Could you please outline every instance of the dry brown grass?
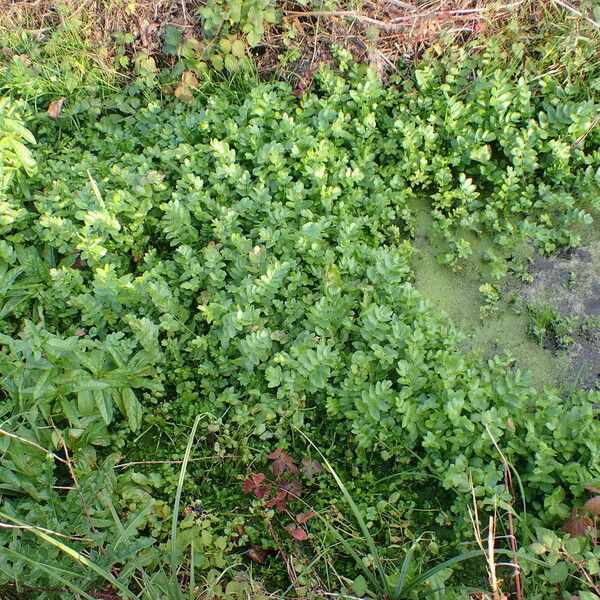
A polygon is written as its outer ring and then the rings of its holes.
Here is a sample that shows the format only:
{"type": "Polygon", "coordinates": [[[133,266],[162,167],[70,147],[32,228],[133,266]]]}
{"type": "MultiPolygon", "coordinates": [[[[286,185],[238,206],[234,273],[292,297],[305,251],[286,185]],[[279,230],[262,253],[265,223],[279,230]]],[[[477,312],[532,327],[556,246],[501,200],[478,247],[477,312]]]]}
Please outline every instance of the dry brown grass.
{"type": "MultiPolygon", "coordinates": [[[[278,71],[280,76],[294,80],[300,89],[321,63],[330,61],[332,44],[349,49],[356,59],[370,63],[382,77],[394,71],[399,61],[413,58],[432,46],[439,52],[454,44],[480,38],[482,47],[490,36],[514,25],[525,35],[534,34],[540,23],[546,23],[556,17],[564,21],[566,15],[577,37],[579,29],[594,29],[592,20],[565,0],[371,0],[338,1],[336,10],[317,10],[318,0],[312,3],[313,8],[307,8],[291,0],[277,0],[283,16],[279,23],[269,26],[261,44],[252,50],[260,73],[267,76],[278,71]],[[291,48],[295,49],[297,57],[282,70],[279,56],[291,48]]],[[[89,25],[89,38],[92,46],[107,48],[110,57],[115,32],[132,34],[133,40],[128,49],[132,55],[143,53],[154,56],[161,56],[163,30],[170,25],[179,28],[186,37],[202,38],[201,24],[197,15],[198,9],[206,3],[199,0],[0,0],[0,29],[20,27],[43,38],[53,28],[74,17],[89,25]]],[[[507,35],[507,43],[513,43],[511,37],[507,35]]]]}
{"type": "Polygon", "coordinates": [[[309,67],[320,58],[328,55],[328,48],[334,44],[350,49],[357,60],[365,60],[375,67],[380,74],[392,70],[400,59],[410,59],[435,43],[442,48],[478,34],[484,34],[495,27],[497,23],[514,16],[523,4],[523,0],[505,3],[474,0],[443,0],[406,2],[398,0],[372,0],[362,3],[361,9],[351,8],[351,3],[340,3],[340,9],[333,11],[301,10],[292,2],[286,2],[284,6],[283,26],[273,27],[265,39],[268,45],[281,50],[286,29],[293,28],[298,32],[293,44],[303,50],[309,67]]]}
{"type": "Polygon", "coordinates": [[[169,25],[177,27],[187,35],[200,36],[200,27],[196,12],[204,3],[199,0],[136,0],[130,3],[116,0],[0,0],[0,29],[19,27],[35,35],[42,37],[53,29],[75,18],[90,26],[90,41],[95,44],[110,45],[114,43],[114,32],[133,33],[134,41],[131,48],[134,53],[142,52],[151,55],[157,55],[161,52],[163,30],[169,25]]]}

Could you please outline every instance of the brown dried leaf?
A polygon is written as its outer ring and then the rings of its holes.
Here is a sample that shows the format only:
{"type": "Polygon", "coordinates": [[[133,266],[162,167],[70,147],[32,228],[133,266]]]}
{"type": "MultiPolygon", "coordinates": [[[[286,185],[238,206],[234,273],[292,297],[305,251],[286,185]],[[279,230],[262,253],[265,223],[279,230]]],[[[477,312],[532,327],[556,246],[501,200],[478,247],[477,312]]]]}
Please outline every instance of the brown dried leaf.
{"type": "Polygon", "coordinates": [[[594,497],[590,499],[585,503],[583,508],[587,512],[592,514],[596,516],[600,516],[600,495],[594,497]]]}
{"type": "Polygon", "coordinates": [[[27,54],[20,54],[16,56],[27,66],[29,67],[32,65],[32,61],[31,60],[27,54]]]}
{"type": "Polygon", "coordinates": [[[296,17],[292,19],[292,23],[294,27],[301,35],[305,35],[306,32],[304,27],[300,20],[296,17]]]}
{"type": "Polygon", "coordinates": [[[47,112],[48,117],[53,119],[57,119],[60,115],[62,107],[66,100],[67,99],[63,97],[56,100],[50,103],[48,107],[47,112]]]}
{"type": "Polygon", "coordinates": [[[189,71],[185,71],[182,75],[182,80],[181,78],[182,83],[184,83],[193,88],[197,88],[199,85],[198,79],[196,77],[193,72],[189,71]]]}
{"type": "Polygon", "coordinates": [[[315,512],[311,510],[307,511],[296,515],[296,519],[297,523],[302,524],[306,523],[307,522],[315,516],[316,516],[315,512]]]}
{"type": "Polygon", "coordinates": [[[264,549],[257,545],[254,545],[247,553],[248,557],[254,562],[258,564],[262,564],[266,561],[267,553],[264,549]]]}
{"type": "Polygon", "coordinates": [[[181,101],[188,104],[193,98],[193,90],[199,86],[199,83],[195,75],[190,71],[185,71],[182,75],[181,80],[174,92],[174,95],[181,101]]]}
{"type": "Polygon", "coordinates": [[[179,99],[182,103],[189,103],[193,98],[192,90],[188,85],[182,82],[175,88],[174,93],[175,97],[179,99]]]}

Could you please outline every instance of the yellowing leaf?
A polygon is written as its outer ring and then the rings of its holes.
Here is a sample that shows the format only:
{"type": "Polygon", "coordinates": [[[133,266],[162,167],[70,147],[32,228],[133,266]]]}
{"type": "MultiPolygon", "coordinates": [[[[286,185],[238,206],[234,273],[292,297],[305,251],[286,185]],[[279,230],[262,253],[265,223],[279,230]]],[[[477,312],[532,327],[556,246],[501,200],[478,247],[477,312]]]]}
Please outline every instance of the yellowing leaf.
{"type": "Polygon", "coordinates": [[[190,87],[183,83],[180,83],[176,88],[174,92],[175,97],[177,97],[181,102],[188,103],[193,99],[193,95],[190,87]]]}
{"type": "Polygon", "coordinates": [[[236,57],[231,54],[229,54],[225,56],[224,63],[226,69],[230,71],[234,71],[238,69],[239,67],[239,61],[236,57]]]}
{"type": "Polygon", "coordinates": [[[187,85],[193,88],[195,88],[199,86],[199,84],[198,80],[192,71],[186,71],[182,74],[182,78],[181,81],[187,85]]]}
{"type": "Polygon", "coordinates": [[[238,39],[239,40],[235,40],[231,46],[231,52],[235,57],[239,58],[243,58],[245,55],[246,47],[243,41],[238,39]]]}
{"type": "Polygon", "coordinates": [[[193,89],[198,87],[199,83],[194,74],[190,71],[185,71],[182,75],[181,81],[174,91],[174,95],[182,102],[187,103],[193,99],[193,89]]]}

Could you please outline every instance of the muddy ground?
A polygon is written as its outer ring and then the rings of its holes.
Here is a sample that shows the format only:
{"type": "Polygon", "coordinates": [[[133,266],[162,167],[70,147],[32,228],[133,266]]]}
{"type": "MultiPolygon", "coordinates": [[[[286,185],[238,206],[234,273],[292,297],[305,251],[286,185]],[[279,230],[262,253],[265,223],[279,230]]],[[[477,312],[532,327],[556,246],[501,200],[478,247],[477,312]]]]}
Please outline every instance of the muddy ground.
{"type": "Polygon", "coordinates": [[[546,257],[538,257],[528,270],[534,279],[530,284],[522,287],[519,291],[525,300],[541,305],[549,305],[566,318],[573,320],[572,333],[573,343],[565,350],[569,361],[569,378],[574,384],[589,388],[596,387],[600,376],[600,242],[594,242],[578,248],[565,250],[546,257]]]}

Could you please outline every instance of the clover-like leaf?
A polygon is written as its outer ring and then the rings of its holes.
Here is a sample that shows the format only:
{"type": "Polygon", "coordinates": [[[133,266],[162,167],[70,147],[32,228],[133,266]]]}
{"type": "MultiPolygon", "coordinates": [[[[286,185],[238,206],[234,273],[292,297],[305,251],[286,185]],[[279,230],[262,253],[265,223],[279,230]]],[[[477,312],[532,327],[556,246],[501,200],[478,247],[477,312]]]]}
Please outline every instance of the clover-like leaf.
{"type": "Polygon", "coordinates": [[[271,468],[274,475],[278,475],[285,472],[292,474],[298,474],[298,469],[293,458],[282,449],[278,448],[267,456],[273,463],[271,468]]]}

